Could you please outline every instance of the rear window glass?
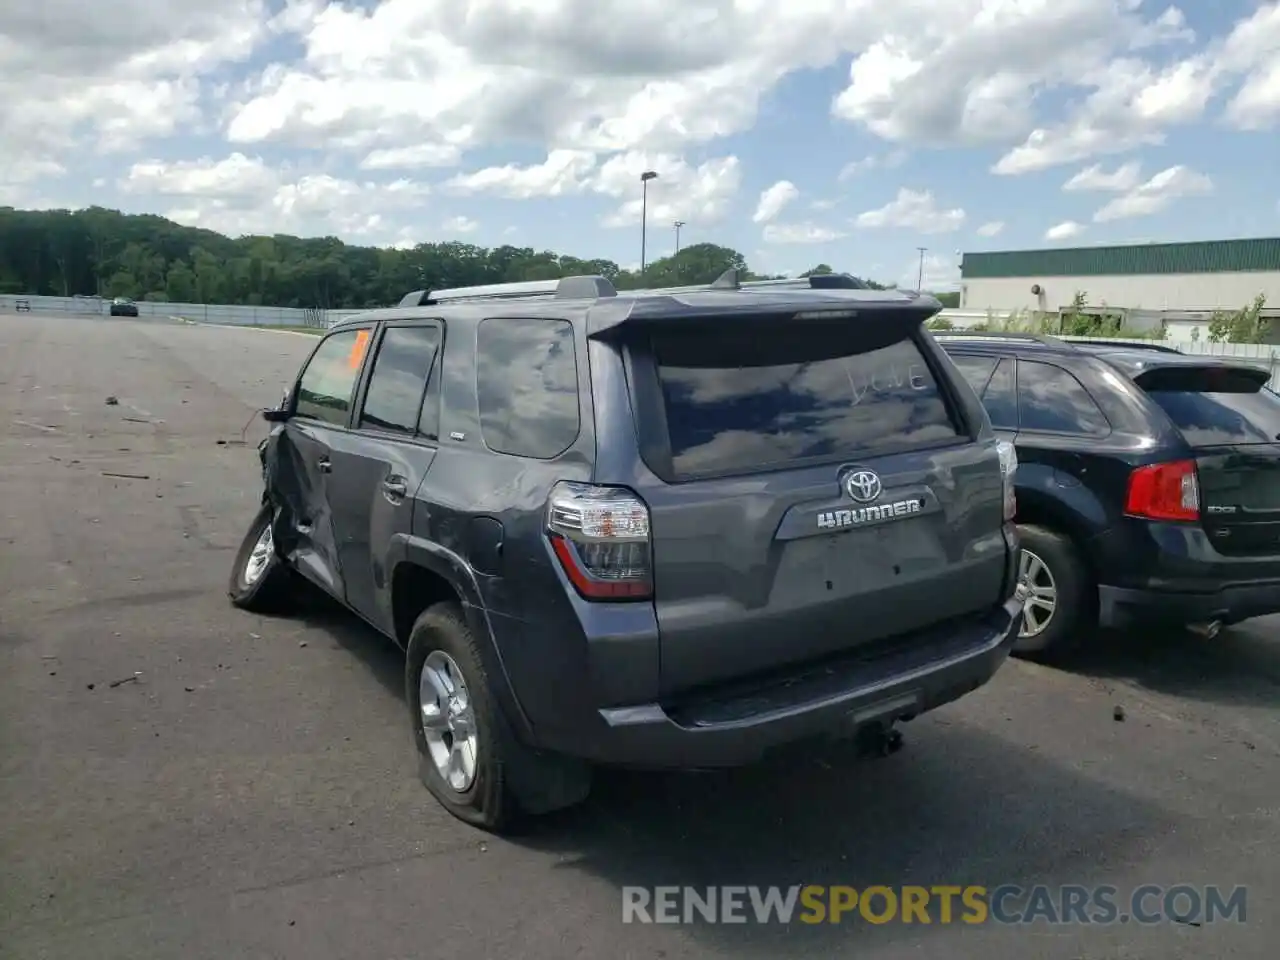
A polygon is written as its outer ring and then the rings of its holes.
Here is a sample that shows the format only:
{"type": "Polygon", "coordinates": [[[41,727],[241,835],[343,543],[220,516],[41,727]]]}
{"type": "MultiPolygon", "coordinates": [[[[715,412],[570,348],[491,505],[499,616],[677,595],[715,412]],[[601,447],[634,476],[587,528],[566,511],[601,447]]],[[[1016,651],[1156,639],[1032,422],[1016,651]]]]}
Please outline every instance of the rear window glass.
{"type": "Polygon", "coordinates": [[[869,450],[884,451],[953,440],[958,432],[933,375],[913,340],[868,345],[866,333],[851,333],[846,326],[839,330],[819,328],[760,335],[742,330],[658,335],[651,341],[665,408],[673,471],[678,476],[721,475],[767,469],[813,458],[855,457],[869,450]]]}
{"type": "Polygon", "coordinates": [[[1266,388],[1252,393],[1227,393],[1157,390],[1148,390],[1148,395],[1160,406],[1191,445],[1197,447],[1232,444],[1268,443],[1280,440],[1280,397],[1266,388]]]}

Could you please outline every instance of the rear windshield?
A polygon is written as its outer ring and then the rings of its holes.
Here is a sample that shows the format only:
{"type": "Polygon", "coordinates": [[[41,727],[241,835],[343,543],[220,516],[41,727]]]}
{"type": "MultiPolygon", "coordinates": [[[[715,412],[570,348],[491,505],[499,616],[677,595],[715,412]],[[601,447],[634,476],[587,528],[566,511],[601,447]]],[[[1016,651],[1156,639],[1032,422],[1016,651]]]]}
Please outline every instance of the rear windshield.
{"type": "Polygon", "coordinates": [[[1204,447],[1220,445],[1268,443],[1280,440],[1280,396],[1265,387],[1249,392],[1206,392],[1186,390],[1148,389],[1147,393],[1167,414],[1191,446],[1204,447]]]}
{"type": "Polygon", "coordinates": [[[680,477],[734,474],[769,469],[813,458],[854,457],[870,450],[885,451],[948,441],[957,437],[958,428],[917,345],[911,340],[868,345],[866,333],[851,334],[846,324],[842,330],[807,328],[758,334],[741,331],[683,333],[654,336],[652,346],[663,397],[674,473],[680,477]]]}

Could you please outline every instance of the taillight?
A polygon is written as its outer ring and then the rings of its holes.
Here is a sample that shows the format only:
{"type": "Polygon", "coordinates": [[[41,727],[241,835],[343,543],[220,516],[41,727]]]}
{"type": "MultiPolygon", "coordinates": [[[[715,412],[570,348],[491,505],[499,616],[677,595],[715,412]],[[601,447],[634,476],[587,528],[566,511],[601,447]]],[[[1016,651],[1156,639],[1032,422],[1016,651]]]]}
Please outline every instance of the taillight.
{"type": "Polygon", "coordinates": [[[1196,464],[1191,459],[1136,468],[1130,475],[1125,508],[1126,515],[1146,519],[1176,521],[1198,521],[1200,517],[1200,499],[1196,464]]]}
{"type": "Polygon", "coordinates": [[[625,600],[646,599],[652,597],[652,575],[649,512],[645,503],[629,490],[562,481],[553,489],[548,501],[547,531],[552,548],[568,579],[583,597],[590,600],[625,600]]]}
{"type": "Polygon", "coordinates": [[[1015,486],[1018,463],[1015,449],[1013,443],[1001,440],[996,443],[999,455],[1003,492],[1004,520],[1012,522],[1016,514],[1016,505],[1015,486]]]}

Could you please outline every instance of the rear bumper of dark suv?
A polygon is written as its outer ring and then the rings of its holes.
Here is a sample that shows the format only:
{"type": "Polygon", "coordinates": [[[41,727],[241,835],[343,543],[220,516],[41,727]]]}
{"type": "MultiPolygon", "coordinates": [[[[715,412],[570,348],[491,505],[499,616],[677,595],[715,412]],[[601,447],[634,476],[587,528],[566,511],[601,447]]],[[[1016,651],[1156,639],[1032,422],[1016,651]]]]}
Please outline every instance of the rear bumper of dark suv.
{"type": "Polygon", "coordinates": [[[989,681],[1009,655],[1021,624],[1023,593],[1019,591],[999,608],[980,618],[942,625],[870,652],[863,651],[817,665],[808,665],[749,684],[719,688],[709,694],[666,703],[652,703],[599,710],[595,728],[571,746],[572,753],[597,762],[659,768],[724,767],[752,763],[774,746],[833,733],[852,733],[864,725],[914,717],[959,698],[989,681]]]}

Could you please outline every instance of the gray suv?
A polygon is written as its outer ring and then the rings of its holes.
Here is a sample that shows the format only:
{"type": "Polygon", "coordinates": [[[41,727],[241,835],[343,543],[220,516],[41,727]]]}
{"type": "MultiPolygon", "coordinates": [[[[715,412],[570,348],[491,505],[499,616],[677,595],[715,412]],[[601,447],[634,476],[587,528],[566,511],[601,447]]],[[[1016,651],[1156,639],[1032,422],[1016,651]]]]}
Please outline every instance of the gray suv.
{"type": "Polygon", "coordinates": [[[747,283],[730,271],[709,286],[619,292],[602,276],[412,293],[397,306],[347,318],[323,336],[278,409],[263,414],[274,426],[261,445],[263,502],[236,558],[229,591],[236,606],[256,611],[289,604],[299,575],[325,591],[406,649],[406,693],[423,782],[450,813],[485,830],[575,803],[587,796],[593,763],[700,769],[749,763],[776,746],[830,734],[864,737],[887,753],[900,741],[895,725],[975,690],[998,671],[1018,633],[1024,591],[1018,580],[1013,447],[998,440],[974,392],[922,325],[941,307],[928,295],[868,289],[848,275],[747,283]]]}

